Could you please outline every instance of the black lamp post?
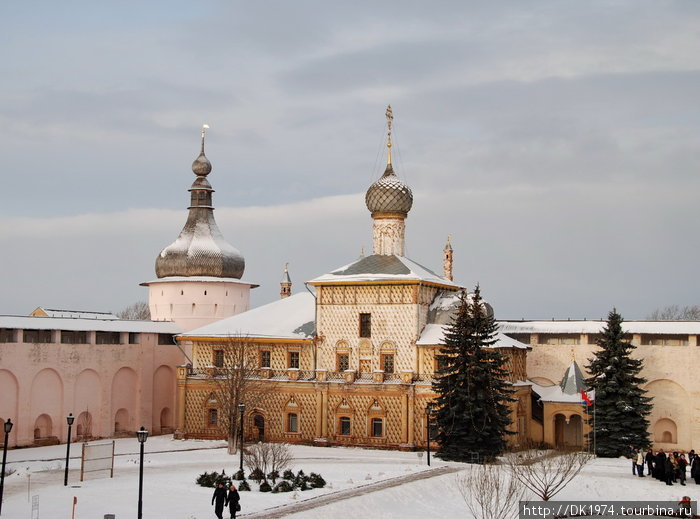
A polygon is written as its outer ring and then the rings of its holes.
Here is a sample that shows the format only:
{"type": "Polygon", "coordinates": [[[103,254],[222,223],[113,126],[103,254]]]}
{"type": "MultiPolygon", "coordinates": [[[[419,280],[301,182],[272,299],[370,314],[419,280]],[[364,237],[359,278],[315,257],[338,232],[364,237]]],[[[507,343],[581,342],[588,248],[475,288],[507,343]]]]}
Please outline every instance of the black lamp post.
{"type": "Polygon", "coordinates": [[[71,431],[74,420],[72,413],[70,413],[66,418],[67,423],[68,427],[67,446],[67,450],[65,467],[64,482],[64,486],[67,486],[68,479],[69,463],[70,448],[71,438],[71,431]]]}
{"type": "Polygon", "coordinates": [[[426,406],[426,426],[427,448],[426,446],[427,454],[427,465],[430,466],[430,426],[430,420],[432,412],[432,403],[428,403],[426,406]]]}
{"type": "Polygon", "coordinates": [[[0,515],[2,508],[2,502],[4,486],[4,478],[5,472],[8,443],[9,439],[8,438],[9,434],[12,430],[13,424],[9,418],[3,423],[5,435],[4,441],[3,452],[2,464],[0,476],[0,515]]]}
{"type": "Polygon", "coordinates": [[[142,426],[139,431],[136,432],[137,438],[140,444],[140,453],[139,476],[139,488],[138,507],[138,511],[137,518],[142,519],[142,504],[143,482],[143,474],[144,452],[144,445],[147,439],[148,435],[148,431],[142,426]]]}
{"type": "Polygon", "coordinates": [[[245,404],[240,402],[238,406],[240,413],[240,468],[241,473],[243,470],[243,456],[244,434],[244,418],[245,404]]]}

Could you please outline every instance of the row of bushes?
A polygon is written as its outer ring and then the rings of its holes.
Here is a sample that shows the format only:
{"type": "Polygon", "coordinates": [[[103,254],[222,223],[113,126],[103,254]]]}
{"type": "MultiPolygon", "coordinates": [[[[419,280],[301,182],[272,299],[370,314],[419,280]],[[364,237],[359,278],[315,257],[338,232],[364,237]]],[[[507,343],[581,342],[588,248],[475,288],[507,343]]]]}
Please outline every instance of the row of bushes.
{"type": "MultiPolygon", "coordinates": [[[[327,483],[321,475],[313,472],[307,475],[301,470],[296,474],[287,468],[282,475],[282,480],[276,483],[280,476],[277,471],[273,471],[265,476],[258,468],[250,474],[250,478],[257,482],[261,492],[288,492],[296,490],[304,491],[316,488],[323,488],[327,483]],[[272,481],[272,485],[268,482],[268,478],[272,481]]],[[[227,476],[224,469],[221,473],[214,471],[210,473],[206,472],[198,476],[195,483],[200,486],[212,488],[216,486],[220,483],[224,484],[227,488],[232,484],[234,480],[240,481],[237,486],[239,491],[250,491],[251,487],[245,478],[243,471],[238,471],[232,476],[227,476]]]]}

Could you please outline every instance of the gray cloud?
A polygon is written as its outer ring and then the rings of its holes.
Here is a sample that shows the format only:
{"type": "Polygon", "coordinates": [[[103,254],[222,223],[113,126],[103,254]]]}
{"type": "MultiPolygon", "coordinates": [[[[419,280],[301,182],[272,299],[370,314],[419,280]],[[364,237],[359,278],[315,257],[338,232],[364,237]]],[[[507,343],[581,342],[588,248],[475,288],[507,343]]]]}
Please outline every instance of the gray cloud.
{"type": "Polygon", "coordinates": [[[137,283],[152,278],[155,254],[175,238],[182,226],[202,122],[212,125],[207,140],[218,220],[226,237],[246,255],[250,278],[263,284],[255,296],[257,303],[274,299],[283,263],[289,260],[296,283],[351,261],[370,240],[370,223],[360,195],[381,172],[384,158],[384,106],[391,101],[395,111],[395,157],[399,174],[412,186],[417,200],[409,219],[409,254],[437,271],[446,233],[454,234],[458,279],[470,287],[477,281],[504,317],[600,317],[613,305],[634,318],[664,304],[696,304],[692,259],[700,252],[692,241],[700,141],[698,104],[700,35],[697,30],[700,7],[692,3],[644,1],[609,4],[572,2],[358,2],[339,4],[316,2],[121,3],[107,6],[87,2],[7,4],[0,22],[4,74],[0,75],[0,151],[4,169],[0,232],[4,253],[0,278],[7,289],[2,312],[25,312],[40,304],[114,310],[146,295],[137,283]]]}

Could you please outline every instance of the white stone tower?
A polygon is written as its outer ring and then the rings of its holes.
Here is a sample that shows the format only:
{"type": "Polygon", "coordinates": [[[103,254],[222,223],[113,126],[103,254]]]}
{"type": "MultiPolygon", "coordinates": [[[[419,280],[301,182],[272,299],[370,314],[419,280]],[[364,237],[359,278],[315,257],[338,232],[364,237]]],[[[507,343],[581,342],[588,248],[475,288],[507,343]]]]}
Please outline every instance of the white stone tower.
{"type": "Polygon", "coordinates": [[[245,266],[244,258],[238,250],[225,241],[214,219],[212,199],[213,190],[207,178],[213,167],[204,153],[205,130],[209,127],[205,124],[202,129],[200,154],[193,163],[192,168],[196,178],[190,189],[191,197],[188,218],[178,238],[161,252],[156,260],[156,274],[159,279],[141,284],[149,287],[149,305],[152,321],[175,321],[186,331],[248,310],[250,303],[250,289],[258,286],[241,280],[245,266]]]}

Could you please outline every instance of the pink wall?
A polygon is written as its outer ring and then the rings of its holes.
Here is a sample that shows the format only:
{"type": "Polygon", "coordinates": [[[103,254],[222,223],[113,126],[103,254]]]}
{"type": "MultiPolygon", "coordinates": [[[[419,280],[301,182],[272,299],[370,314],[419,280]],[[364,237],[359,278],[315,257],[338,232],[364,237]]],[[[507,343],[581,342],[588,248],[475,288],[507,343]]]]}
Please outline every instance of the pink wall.
{"type": "Polygon", "coordinates": [[[124,427],[129,435],[142,425],[155,434],[161,431],[161,414],[175,413],[175,367],[186,363],[186,359],[175,345],[158,345],[158,333],[140,333],[140,344],[43,344],[1,343],[2,365],[0,372],[0,417],[4,421],[10,418],[15,424],[9,438],[9,446],[34,444],[34,430],[38,427],[64,443],[67,438],[66,416],[71,412],[76,418],[72,432],[72,439],[76,440],[78,424],[84,428],[88,415],[91,419],[91,432],[94,437],[109,437],[113,435],[116,416],[121,411],[129,416],[124,427]]]}

